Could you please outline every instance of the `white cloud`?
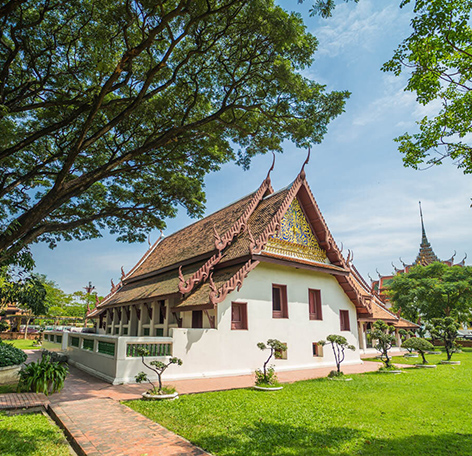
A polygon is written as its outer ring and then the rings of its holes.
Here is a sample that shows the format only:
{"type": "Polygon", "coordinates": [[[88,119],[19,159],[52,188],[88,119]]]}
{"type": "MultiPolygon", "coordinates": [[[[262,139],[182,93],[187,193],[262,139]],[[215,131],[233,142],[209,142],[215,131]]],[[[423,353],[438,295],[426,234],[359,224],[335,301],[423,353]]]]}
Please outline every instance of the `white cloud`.
{"type": "Polygon", "coordinates": [[[332,18],[323,21],[324,25],[311,31],[319,38],[319,52],[333,57],[345,52],[349,49],[356,49],[355,55],[359,56],[359,49],[371,52],[378,44],[379,35],[386,35],[403,26],[409,21],[409,17],[398,9],[398,5],[393,4],[379,10],[372,0],[366,0],[356,4],[342,4],[338,5],[332,18]]]}
{"type": "Polygon", "coordinates": [[[345,253],[348,248],[354,251],[354,262],[366,277],[368,272],[374,277],[376,267],[384,275],[393,271],[392,261],[400,268],[399,256],[406,263],[411,263],[417,255],[421,238],[421,229],[418,206],[418,200],[422,201],[427,236],[436,254],[442,259],[449,259],[455,250],[457,251],[456,261],[462,260],[465,252],[472,253],[472,242],[469,229],[472,225],[472,210],[469,206],[472,193],[472,185],[468,176],[460,176],[460,171],[451,166],[443,165],[442,169],[417,172],[417,180],[398,178],[388,179],[379,184],[367,182],[348,198],[325,214],[328,223],[339,245],[343,241],[345,253]]]}

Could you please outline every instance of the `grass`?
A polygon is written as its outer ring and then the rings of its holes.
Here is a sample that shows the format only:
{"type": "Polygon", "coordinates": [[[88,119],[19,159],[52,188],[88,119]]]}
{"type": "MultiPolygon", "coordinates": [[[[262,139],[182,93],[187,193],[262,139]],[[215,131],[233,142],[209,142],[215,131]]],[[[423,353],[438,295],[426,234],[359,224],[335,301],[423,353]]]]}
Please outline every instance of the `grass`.
{"type": "Polygon", "coordinates": [[[38,349],[42,348],[34,345],[33,346],[34,340],[29,340],[19,339],[17,340],[5,340],[2,342],[6,342],[18,348],[23,350],[27,349],[31,349],[36,350],[34,349],[38,349]]]}
{"type": "MultiPolygon", "coordinates": [[[[268,393],[247,389],[182,396],[178,401],[162,402],[129,401],[125,404],[215,455],[278,455],[314,455],[319,456],[338,455],[342,456],[359,455],[421,456],[427,454],[435,456],[472,455],[472,426],[470,400],[472,369],[472,349],[452,358],[463,361],[461,366],[440,365],[434,370],[411,369],[400,375],[373,373],[353,376],[353,382],[334,382],[323,379],[309,380],[285,385],[282,391],[268,393]]],[[[435,361],[434,356],[430,355],[431,361],[435,361]]]]}
{"type": "Polygon", "coordinates": [[[70,456],[69,448],[66,440],[63,434],[48,418],[41,414],[26,414],[9,416],[4,413],[0,412],[0,454],[3,456],[70,456]]]}

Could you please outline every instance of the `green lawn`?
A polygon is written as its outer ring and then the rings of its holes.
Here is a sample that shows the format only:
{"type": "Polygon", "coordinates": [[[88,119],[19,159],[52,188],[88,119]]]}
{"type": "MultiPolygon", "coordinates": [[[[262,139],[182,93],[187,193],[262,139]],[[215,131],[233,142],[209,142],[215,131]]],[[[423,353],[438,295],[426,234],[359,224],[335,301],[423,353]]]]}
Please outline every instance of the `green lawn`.
{"type": "Polygon", "coordinates": [[[28,349],[39,349],[42,347],[33,346],[33,344],[34,340],[29,340],[19,339],[17,340],[4,340],[4,342],[6,342],[18,348],[23,350],[28,349]]]}
{"type": "Polygon", "coordinates": [[[215,455],[314,455],[318,456],[337,455],[382,455],[435,456],[472,455],[472,349],[452,358],[463,362],[460,366],[441,366],[430,370],[410,369],[399,375],[374,373],[354,376],[351,382],[340,382],[318,379],[286,385],[282,391],[268,393],[247,389],[182,396],[178,401],[160,403],[130,400],[126,405],[145,415],[215,455]]]}
{"type": "Polygon", "coordinates": [[[0,412],[0,455],[5,456],[70,456],[69,448],[62,432],[49,420],[41,414],[29,414],[10,416],[0,412]]]}

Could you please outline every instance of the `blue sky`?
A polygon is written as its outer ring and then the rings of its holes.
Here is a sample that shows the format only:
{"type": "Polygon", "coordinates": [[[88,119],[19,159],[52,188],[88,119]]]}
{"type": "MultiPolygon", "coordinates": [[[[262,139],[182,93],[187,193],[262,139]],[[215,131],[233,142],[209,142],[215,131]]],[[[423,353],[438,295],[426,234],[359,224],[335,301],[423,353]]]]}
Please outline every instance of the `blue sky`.
{"type": "MultiPolygon", "coordinates": [[[[462,260],[466,251],[472,255],[472,211],[470,205],[472,194],[472,176],[465,176],[450,161],[441,166],[421,171],[404,168],[393,138],[405,132],[415,132],[415,121],[438,110],[438,105],[421,106],[416,103],[414,94],[405,92],[406,76],[398,77],[380,71],[381,65],[391,57],[396,46],[410,34],[410,11],[398,9],[399,1],[362,0],[357,4],[340,4],[331,19],[311,18],[308,14],[310,0],[301,5],[294,0],[280,2],[287,9],[294,9],[303,15],[307,28],[319,39],[319,48],[313,65],[303,74],[326,85],[328,90],[350,90],[352,94],[346,105],[346,112],[331,123],[324,141],[312,148],[311,160],[306,169],[308,182],[332,233],[338,243],[354,251],[354,263],[367,280],[368,273],[375,278],[377,268],[384,276],[392,271],[392,260],[398,268],[400,256],[404,262],[412,262],[416,256],[421,236],[418,205],[421,199],[428,237],[437,255],[446,260],[457,250],[456,262],[462,260]]],[[[128,272],[147,249],[147,244],[118,244],[112,236],[105,234],[100,240],[61,242],[56,249],[50,250],[44,245],[34,245],[33,250],[38,272],[45,274],[67,292],[79,291],[91,280],[100,295],[108,294],[111,280],[119,281],[121,265],[128,272]]],[[[207,215],[256,189],[264,178],[271,163],[271,156],[262,156],[254,158],[249,172],[229,163],[206,177],[207,215]]],[[[277,189],[287,185],[296,177],[307,153],[286,142],[283,154],[277,154],[275,169],[272,174],[272,185],[277,189]]],[[[176,218],[169,220],[164,234],[168,235],[192,222],[182,209],[176,218]]],[[[160,233],[151,232],[151,241],[155,241],[160,233]]]]}

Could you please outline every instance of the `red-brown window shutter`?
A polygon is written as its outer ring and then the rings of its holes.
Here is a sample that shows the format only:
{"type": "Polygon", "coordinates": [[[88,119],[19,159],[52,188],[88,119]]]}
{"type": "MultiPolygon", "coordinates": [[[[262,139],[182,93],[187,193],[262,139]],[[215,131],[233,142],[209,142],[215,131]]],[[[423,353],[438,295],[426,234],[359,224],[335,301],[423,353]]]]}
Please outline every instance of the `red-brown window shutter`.
{"type": "Polygon", "coordinates": [[[236,302],[232,302],[232,311],[231,330],[237,330],[248,329],[247,316],[247,303],[236,302]]]}
{"type": "Polygon", "coordinates": [[[320,290],[309,289],[309,320],[322,320],[322,311],[321,298],[321,294],[320,290]]]}
{"type": "Polygon", "coordinates": [[[273,284],[272,287],[272,302],[273,318],[288,318],[287,288],[285,285],[281,285],[273,284]]]}
{"type": "Polygon", "coordinates": [[[350,327],[349,312],[348,310],[340,310],[340,330],[343,331],[350,331],[350,327]]]}

